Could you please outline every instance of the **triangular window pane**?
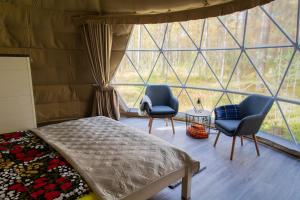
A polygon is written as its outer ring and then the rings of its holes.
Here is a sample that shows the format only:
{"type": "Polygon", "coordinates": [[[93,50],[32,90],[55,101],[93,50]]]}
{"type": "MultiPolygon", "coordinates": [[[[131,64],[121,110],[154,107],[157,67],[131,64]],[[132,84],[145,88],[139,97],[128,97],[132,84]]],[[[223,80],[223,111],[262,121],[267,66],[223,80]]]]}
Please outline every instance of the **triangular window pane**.
{"type": "Polygon", "coordinates": [[[245,54],[243,54],[239,61],[237,66],[234,71],[233,74],[231,81],[229,83],[228,89],[231,90],[250,93],[258,93],[263,94],[270,95],[266,87],[254,68],[249,61],[245,54]]]}
{"type": "Polygon", "coordinates": [[[131,36],[129,42],[127,49],[130,50],[145,50],[149,49],[153,50],[158,49],[156,45],[143,25],[135,25],[131,36]]]}
{"type": "Polygon", "coordinates": [[[172,85],[181,86],[181,84],[174,72],[168,64],[167,61],[161,53],[156,64],[150,76],[149,81],[150,84],[168,84],[172,85]]]}
{"type": "Polygon", "coordinates": [[[145,94],[145,88],[144,86],[140,93],[132,108],[134,108],[138,109],[141,101],[145,94]]]}
{"type": "Polygon", "coordinates": [[[187,110],[194,109],[194,107],[187,94],[185,90],[182,90],[182,91],[179,97],[178,96],[179,106],[179,112],[186,112],[187,110]]]}
{"type": "Polygon", "coordinates": [[[187,91],[191,98],[193,102],[197,109],[206,109],[204,110],[212,111],[216,105],[222,94],[222,92],[210,91],[206,90],[190,89],[185,90],[187,91]],[[198,103],[198,99],[200,99],[200,106],[198,103]]]}
{"type": "Polygon", "coordinates": [[[187,34],[180,25],[180,24],[176,22],[177,23],[172,23],[168,24],[168,26],[164,42],[163,47],[163,49],[194,49],[196,50],[197,48],[187,34]]]}
{"type": "Polygon", "coordinates": [[[122,86],[116,85],[118,86],[114,86],[114,87],[118,92],[123,100],[124,100],[126,104],[129,108],[133,108],[136,102],[140,95],[143,90],[144,87],[142,86],[122,86]]]}
{"type": "Polygon", "coordinates": [[[226,27],[239,43],[240,44],[242,44],[243,40],[244,27],[245,25],[246,12],[245,11],[243,12],[236,12],[228,15],[222,16],[220,16],[221,21],[223,22],[226,27]]]}
{"type": "Polygon", "coordinates": [[[279,93],[279,96],[282,97],[290,99],[300,100],[300,58],[300,54],[298,50],[294,57],[290,67],[287,74],[285,78],[282,86],[279,93]]]}
{"type": "Polygon", "coordinates": [[[186,84],[188,86],[198,87],[203,88],[221,88],[221,87],[217,80],[201,54],[198,54],[198,56],[195,63],[188,80],[186,84]]]}
{"type": "Polygon", "coordinates": [[[300,121],[299,117],[300,109],[300,105],[293,104],[281,102],[279,102],[281,108],[283,112],[289,126],[291,131],[295,138],[298,143],[299,145],[300,143],[300,121]]]}
{"type": "Polygon", "coordinates": [[[272,16],[284,31],[289,34],[289,36],[293,38],[294,42],[296,38],[297,24],[297,20],[298,4],[298,0],[277,0],[265,5],[264,6],[264,7],[268,13],[272,16]]]}
{"type": "Polygon", "coordinates": [[[240,50],[229,50],[223,51],[219,50],[221,51],[205,51],[204,55],[210,65],[218,78],[223,85],[226,86],[228,82],[240,54],[240,50]]]}
{"type": "Polygon", "coordinates": [[[294,48],[265,48],[263,49],[247,50],[247,52],[251,59],[252,60],[259,71],[263,78],[274,93],[276,93],[276,92],[283,77],[283,75],[289,63],[294,50],[294,48]]]}
{"type": "Polygon", "coordinates": [[[124,56],[115,75],[114,76],[112,83],[120,83],[118,84],[124,83],[128,83],[128,78],[130,78],[130,83],[144,83],[140,76],[138,75],[137,71],[136,71],[126,55],[124,55],[124,56]]]}
{"type": "Polygon", "coordinates": [[[194,20],[183,22],[181,22],[182,25],[186,31],[190,36],[193,41],[196,45],[198,47],[200,47],[200,42],[202,31],[204,20],[200,20],[202,19],[198,20],[194,20]]]}
{"type": "Polygon", "coordinates": [[[246,95],[242,95],[230,93],[228,93],[228,95],[230,99],[233,104],[240,104],[247,96],[246,95]]]}
{"type": "Polygon", "coordinates": [[[164,54],[168,60],[170,64],[173,68],[177,74],[181,82],[185,82],[188,75],[192,67],[194,62],[197,55],[197,52],[195,51],[165,51],[164,54]]]}
{"type": "Polygon", "coordinates": [[[219,102],[218,103],[216,106],[217,107],[227,105],[233,104],[232,103],[229,98],[228,95],[229,94],[223,93],[221,99],[220,100],[218,99],[219,102]]]}
{"type": "Polygon", "coordinates": [[[203,34],[202,48],[204,49],[217,48],[237,48],[238,46],[232,37],[227,31],[217,18],[208,18],[206,21],[203,34]]]}
{"type": "Polygon", "coordinates": [[[127,53],[126,53],[134,65],[141,76],[144,80],[144,81],[148,80],[150,73],[158,57],[159,53],[159,51],[127,51],[127,53]]]}
{"type": "Polygon", "coordinates": [[[167,26],[167,24],[163,23],[165,24],[149,24],[145,25],[146,28],[149,32],[151,36],[154,40],[155,42],[158,46],[160,49],[162,46],[163,40],[167,26]]]}
{"type": "Polygon", "coordinates": [[[182,91],[184,89],[180,88],[176,88],[178,87],[174,88],[176,87],[171,87],[171,90],[174,97],[178,97],[182,91]]]}
{"type": "Polygon", "coordinates": [[[261,131],[274,135],[278,136],[287,140],[292,140],[287,127],[285,123],[278,107],[276,103],[274,103],[271,109],[265,119],[261,127],[261,131]]]}
{"type": "Polygon", "coordinates": [[[248,12],[247,28],[246,35],[246,46],[262,46],[283,45],[290,44],[289,40],[282,33],[262,10],[258,7],[251,9],[248,12]]]}

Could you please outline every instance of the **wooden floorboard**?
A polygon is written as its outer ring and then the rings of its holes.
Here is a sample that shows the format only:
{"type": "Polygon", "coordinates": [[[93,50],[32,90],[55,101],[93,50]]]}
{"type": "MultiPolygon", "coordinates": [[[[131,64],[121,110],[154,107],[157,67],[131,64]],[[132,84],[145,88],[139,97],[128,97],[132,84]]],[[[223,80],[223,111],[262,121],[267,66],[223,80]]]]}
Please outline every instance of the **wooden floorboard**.
{"type": "MultiPolygon", "coordinates": [[[[192,156],[195,160],[199,160],[201,167],[208,167],[203,172],[193,177],[192,184],[192,200],[199,200],[269,200],[300,200],[300,160],[294,158],[263,145],[259,144],[261,156],[257,157],[254,143],[250,140],[244,139],[244,146],[241,146],[240,139],[237,137],[233,162],[229,160],[232,139],[222,134],[219,139],[216,148],[212,148],[216,136],[213,132],[208,139],[202,140],[192,139],[185,134],[185,123],[181,122],[175,122],[175,135],[172,134],[172,129],[171,124],[166,128],[164,120],[155,119],[153,122],[152,134],[161,138],[182,149],[192,156]]],[[[181,199],[181,188],[180,186],[173,190],[166,188],[151,198],[150,200],[177,200],[181,199]]],[[[148,132],[147,127],[148,120],[139,118],[122,118],[120,121],[125,124],[148,132]]]]}

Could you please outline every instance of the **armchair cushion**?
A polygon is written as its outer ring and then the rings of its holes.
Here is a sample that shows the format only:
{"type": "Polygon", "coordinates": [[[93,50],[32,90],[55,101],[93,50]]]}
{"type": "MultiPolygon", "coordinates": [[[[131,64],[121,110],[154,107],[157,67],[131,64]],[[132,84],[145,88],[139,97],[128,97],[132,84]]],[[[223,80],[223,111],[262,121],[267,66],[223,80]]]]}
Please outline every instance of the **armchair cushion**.
{"type": "Polygon", "coordinates": [[[237,120],[241,119],[241,116],[240,109],[239,105],[224,105],[226,106],[221,106],[216,108],[215,111],[215,119],[218,120],[237,120]]]}
{"type": "Polygon", "coordinates": [[[152,115],[171,115],[176,114],[176,111],[170,107],[168,106],[152,106],[152,109],[151,109],[149,114],[152,115]]]}
{"type": "Polygon", "coordinates": [[[240,120],[216,120],[215,123],[216,127],[227,135],[232,136],[234,134],[240,123],[240,120]]]}

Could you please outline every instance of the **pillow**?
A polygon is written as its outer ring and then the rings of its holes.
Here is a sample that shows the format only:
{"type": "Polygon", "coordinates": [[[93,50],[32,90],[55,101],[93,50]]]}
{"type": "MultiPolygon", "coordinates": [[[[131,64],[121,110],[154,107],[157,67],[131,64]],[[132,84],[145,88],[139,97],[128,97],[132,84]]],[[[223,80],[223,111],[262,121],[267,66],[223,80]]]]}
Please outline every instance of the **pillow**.
{"type": "Polygon", "coordinates": [[[150,98],[146,95],[141,99],[138,111],[138,114],[141,116],[145,116],[147,113],[146,108],[147,110],[147,106],[151,111],[152,107],[152,103],[150,98]]]}
{"type": "Polygon", "coordinates": [[[221,106],[216,108],[215,111],[215,119],[218,120],[237,120],[241,119],[240,109],[239,105],[224,105],[226,106],[221,106]]]}

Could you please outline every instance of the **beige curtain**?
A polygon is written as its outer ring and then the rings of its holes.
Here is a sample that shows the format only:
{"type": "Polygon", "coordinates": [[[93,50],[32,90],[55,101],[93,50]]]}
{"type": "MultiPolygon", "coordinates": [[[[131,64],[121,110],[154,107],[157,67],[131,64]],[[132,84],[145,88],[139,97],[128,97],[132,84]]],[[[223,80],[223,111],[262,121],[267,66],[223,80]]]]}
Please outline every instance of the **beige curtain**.
{"type": "Polygon", "coordinates": [[[98,115],[106,116],[117,120],[120,118],[119,105],[117,92],[113,87],[109,85],[110,80],[112,76],[110,75],[117,69],[112,69],[110,62],[111,57],[112,43],[113,34],[112,29],[112,25],[107,24],[103,24],[95,22],[89,22],[82,25],[82,30],[83,36],[86,46],[89,58],[91,70],[93,77],[95,81],[95,94],[92,114],[93,116],[98,115]]]}

